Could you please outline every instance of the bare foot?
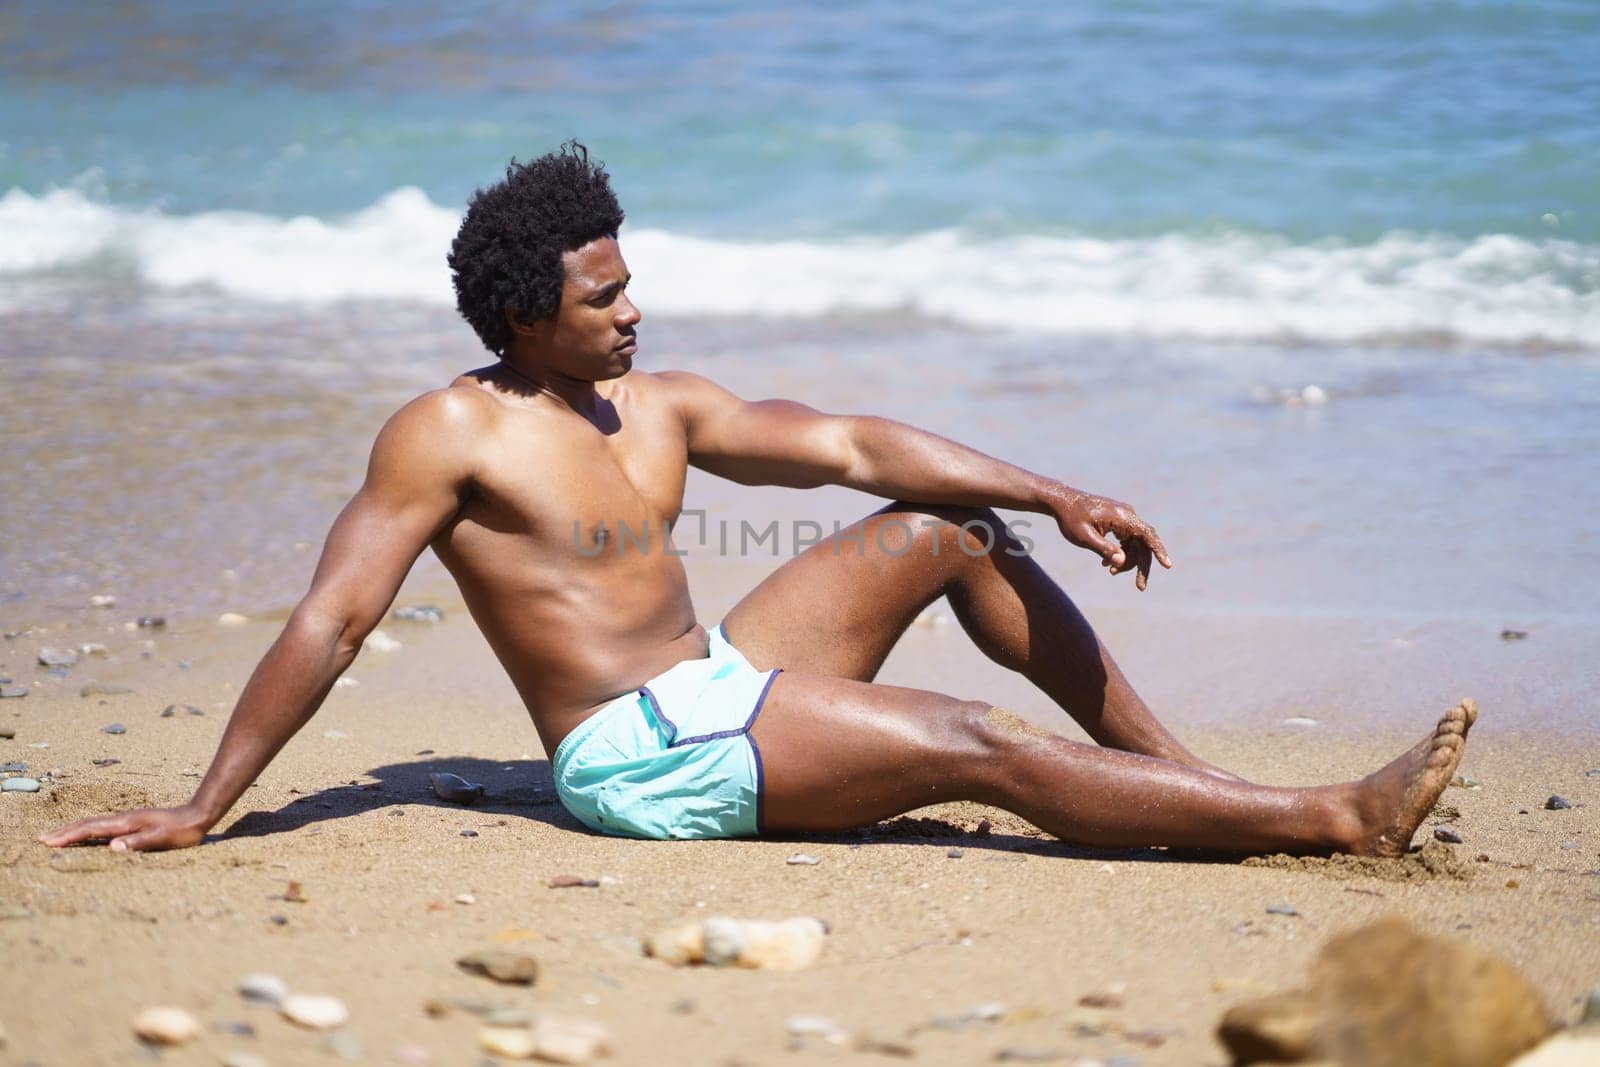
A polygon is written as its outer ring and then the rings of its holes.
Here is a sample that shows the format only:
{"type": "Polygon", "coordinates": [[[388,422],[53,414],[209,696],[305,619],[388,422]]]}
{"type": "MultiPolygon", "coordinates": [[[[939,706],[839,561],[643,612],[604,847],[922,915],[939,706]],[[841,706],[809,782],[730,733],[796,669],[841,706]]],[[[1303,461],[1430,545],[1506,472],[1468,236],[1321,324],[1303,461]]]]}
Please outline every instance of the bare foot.
{"type": "Polygon", "coordinates": [[[1350,850],[1357,854],[1396,857],[1404,854],[1416,830],[1457,771],[1467,734],[1478,717],[1477,703],[1468,697],[1447,712],[1427,738],[1361,783],[1357,805],[1367,829],[1362,839],[1350,850]]]}

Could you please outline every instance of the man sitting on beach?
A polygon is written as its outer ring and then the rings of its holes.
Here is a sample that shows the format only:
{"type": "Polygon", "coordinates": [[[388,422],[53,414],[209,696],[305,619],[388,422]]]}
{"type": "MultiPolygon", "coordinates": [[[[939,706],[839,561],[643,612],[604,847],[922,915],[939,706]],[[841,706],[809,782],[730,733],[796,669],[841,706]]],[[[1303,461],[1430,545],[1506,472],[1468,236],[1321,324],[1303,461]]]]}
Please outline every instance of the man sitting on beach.
{"type": "Polygon", "coordinates": [[[1177,742],[1134,692],[1073,602],[1018,544],[991,507],[1048,515],[1065,537],[1144,589],[1153,563],[1172,566],[1159,536],[1134,510],[885,418],[829,416],[785,399],[748,403],[696,374],[632,370],[639,319],[616,235],[624,219],[605,172],[575,143],[525,165],[473,198],[450,254],[460,311],[498,360],[404,406],[378,434],[365,483],[334,523],[310,589],[244,689],[205,778],[187,805],[92,817],[41,836],[54,847],[101,839],[120,851],[196,845],[315,711],[387,610],[415,559],[430,544],[458,582],[469,609],[523,698],[551,760],[560,801],[590,829],[660,839],[857,828],[932,803],[967,799],[1009,809],[1064,840],[1097,847],[1161,845],[1236,851],[1399,855],[1455,771],[1477,710],[1469,700],[1450,710],[1420,743],[1362,781],[1297,789],[1251,784],[1206,763],[1177,742]],[[697,622],[681,559],[661,533],[679,518],[688,464],[744,484],[851,487],[895,501],[780,567],[709,631],[697,622]],[[1030,726],[989,704],[871,682],[893,645],[922,610],[942,596],[983,653],[1027,677],[1098,742],[1084,745],[1030,726]]]}

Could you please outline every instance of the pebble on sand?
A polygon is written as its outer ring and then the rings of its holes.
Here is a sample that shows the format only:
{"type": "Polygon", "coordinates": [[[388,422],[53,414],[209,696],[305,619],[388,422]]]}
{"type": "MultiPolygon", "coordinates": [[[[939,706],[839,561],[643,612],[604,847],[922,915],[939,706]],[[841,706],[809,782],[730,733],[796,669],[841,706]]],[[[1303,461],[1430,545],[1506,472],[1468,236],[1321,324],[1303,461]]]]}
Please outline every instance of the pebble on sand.
{"type": "Polygon", "coordinates": [[[538,963],[532,956],[501,949],[486,949],[473,952],[457,959],[457,966],[469,973],[480,975],[505,984],[531,985],[536,981],[538,974],[538,963]]]}
{"type": "Polygon", "coordinates": [[[340,1000],[332,996],[311,994],[291,994],[285,998],[280,1006],[280,1013],[290,1021],[307,1029],[320,1030],[330,1030],[346,1024],[349,1018],[348,1010],[340,1000]]]}
{"type": "Polygon", "coordinates": [[[561,874],[551,877],[546,885],[553,889],[582,887],[587,888],[597,888],[601,884],[598,879],[569,874],[561,874]]]}
{"type": "Polygon", "coordinates": [[[1320,721],[1313,718],[1300,716],[1286,718],[1282,721],[1284,725],[1308,727],[1312,727],[1320,725],[1320,721]]]}
{"type": "Polygon", "coordinates": [[[0,699],[22,698],[27,696],[29,692],[28,686],[22,685],[0,683],[0,699]]]}
{"type": "Polygon", "coordinates": [[[156,1007],[143,1010],[134,1019],[132,1024],[135,1034],[142,1040],[154,1045],[173,1046],[185,1044],[199,1035],[201,1026],[189,1012],[174,1007],[156,1007]]]}
{"type": "Polygon", "coordinates": [[[827,927],[820,919],[800,917],[776,922],[713,917],[699,923],[689,923],[658,932],[646,942],[646,954],[675,966],[697,963],[774,970],[796,970],[810,965],[819,957],[825,942],[827,927]]]}
{"type": "Polygon", "coordinates": [[[484,797],[485,788],[482,784],[470,782],[456,774],[445,772],[434,772],[429,775],[432,790],[438,798],[452,803],[473,804],[484,797]]]}
{"type": "Polygon", "coordinates": [[[235,1051],[227,1054],[221,1061],[222,1067],[269,1067],[268,1061],[256,1053],[245,1051],[235,1051]]]}
{"type": "Polygon", "coordinates": [[[325,1037],[325,1048],[341,1059],[352,1062],[361,1060],[365,1055],[365,1045],[357,1035],[346,1030],[336,1030],[325,1037]]]}
{"type": "Polygon", "coordinates": [[[158,629],[165,628],[167,623],[165,617],[157,616],[141,616],[136,619],[135,624],[136,628],[149,629],[158,629]]]}
{"type": "Polygon", "coordinates": [[[91,682],[80,688],[80,697],[127,695],[134,691],[131,687],[115,683],[91,682]]]}
{"type": "Polygon", "coordinates": [[[120,723],[113,723],[101,728],[101,732],[111,735],[121,735],[126,733],[126,726],[120,723]]]}
{"type": "Polygon", "coordinates": [[[12,777],[0,782],[0,791],[11,792],[38,792],[41,784],[35,779],[27,777],[12,777]]]}
{"type": "Polygon", "coordinates": [[[476,897],[470,893],[459,893],[454,898],[454,902],[460,905],[472,905],[476,903],[476,897]]]}
{"type": "Polygon", "coordinates": [[[38,662],[43,666],[68,668],[74,666],[79,661],[79,655],[75,650],[67,649],[41,648],[37,655],[38,662]]]}
{"type": "Polygon", "coordinates": [[[248,616],[231,611],[220,614],[217,619],[219,624],[232,626],[243,625],[249,621],[248,616]]]}
{"type": "Polygon", "coordinates": [[[115,595],[103,594],[90,596],[89,605],[96,608],[107,608],[114,607],[117,601],[115,595]]]}
{"type": "Polygon", "coordinates": [[[1115,989],[1100,993],[1092,993],[1081,996],[1077,1002],[1080,1006],[1105,1010],[1118,1010],[1124,1006],[1125,1000],[1123,993],[1115,989]]]}
{"type": "Polygon", "coordinates": [[[363,650],[370,649],[375,652],[386,653],[397,651],[403,647],[402,643],[382,630],[378,629],[372,631],[363,643],[363,650]]]}
{"type": "Polygon", "coordinates": [[[430,623],[442,622],[446,616],[443,610],[433,605],[417,605],[397,608],[392,612],[392,617],[399,621],[430,623]]]}
{"type": "Polygon", "coordinates": [[[1267,914],[1295,917],[1300,915],[1297,909],[1291,905],[1286,904],[1279,904],[1269,905],[1266,909],[1267,914]]]}
{"type": "Polygon", "coordinates": [[[821,862],[819,858],[805,853],[800,853],[789,856],[786,860],[786,864],[791,865],[816,865],[821,862]]]}
{"type": "Polygon", "coordinates": [[[252,972],[241,977],[235,989],[245,1001],[267,1004],[275,1008],[279,1007],[289,994],[286,983],[275,975],[261,972],[252,972]]]}
{"type": "Polygon", "coordinates": [[[1558,795],[1552,795],[1546,801],[1544,805],[1545,809],[1550,810],[1566,810],[1571,808],[1572,804],[1568,799],[1558,795]]]}
{"type": "Polygon", "coordinates": [[[790,1017],[785,1024],[786,1030],[792,1037],[803,1038],[818,1038],[833,1044],[843,1045],[848,1039],[847,1031],[831,1019],[815,1015],[803,1015],[790,1017]]]}
{"type": "Polygon", "coordinates": [[[201,709],[195,706],[187,704],[170,704],[161,711],[160,716],[164,718],[174,717],[180,710],[192,716],[204,716],[205,712],[201,709]]]}
{"type": "Polygon", "coordinates": [[[1455,844],[1461,844],[1464,840],[1461,834],[1452,828],[1441,826],[1434,828],[1433,835],[1436,840],[1446,843],[1455,844]]]}
{"type": "Polygon", "coordinates": [[[487,1026],[479,1032],[479,1045],[484,1051],[510,1059],[536,1059],[565,1064],[583,1064],[610,1053],[610,1037],[604,1027],[590,1022],[574,1020],[542,1019],[531,1029],[487,1026]]]}

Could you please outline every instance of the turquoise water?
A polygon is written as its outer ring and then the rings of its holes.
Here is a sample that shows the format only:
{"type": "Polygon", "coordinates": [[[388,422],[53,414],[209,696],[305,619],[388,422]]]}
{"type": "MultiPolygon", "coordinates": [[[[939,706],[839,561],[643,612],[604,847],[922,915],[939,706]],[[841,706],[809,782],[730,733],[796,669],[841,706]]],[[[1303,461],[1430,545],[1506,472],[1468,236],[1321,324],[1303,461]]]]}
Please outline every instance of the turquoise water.
{"type": "MultiPolygon", "coordinates": [[[[19,621],[77,609],[99,591],[158,614],[283,608],[305,587],[316,542],[358,478],[370,436],[394,406],[485,357],[452,308],[444,254],[471,189],[573,135],[608,163],[629,218],[622,238],[642,310],[640,366],[697,368],[750,395],[789,395],[831,410],[882,412],[930,427],[1081,486],[1131,500],[1160,524],[1186,565],[1161,596],[1218,611],[1468,620],[1496,639],[1499,626],[1597,628],[1594,576],[1600,563],[1600,120],[1600,4],[1589,2],[1087,2],[1059,5],[853,3],[747,7],[651,2],[599,6],[356,2],[68,4],[15,0],[0,8],[0,399],[0,604],[19,621]]],[[[1594,668],[1573,661],[1573,685],[1588,687],[1594,668]]]]}
{"type": "Polygon", "coordinates": [[[35,294],[40,276],[128,277],[163,289],[206,286],[267,301],[391,297],[449,303],[441,249],[467,196],[506,163],[578,135],[611,167],[634,233],[652,234],[661,262],[699,258],[705,272],[692,291],[658,293],[657,311],[802,315],[907,308],[980,326],[1006,323],[1008,276],[992,262],[1026,236],[1051,331],[1222,337],[1458,340],[1600,348],[1600,7],[1587,2],[1082,3],[1025,9],[996,4],[827,4],[730,10],[708,3],[645,3],[565,9],[545,5],[297,2],[258,7],[212,3],[71,5],[23,0],[0,13],[0,223],[11,239],[0,253],[0,279],[35,294]],[[380,248],[390,277],[351,282],[380,248]],[[747,278],[776,272],[770,292],[754,291],[747,278]],[[327,224],[323,233],[290,226],[297,215],[327,224]]]}

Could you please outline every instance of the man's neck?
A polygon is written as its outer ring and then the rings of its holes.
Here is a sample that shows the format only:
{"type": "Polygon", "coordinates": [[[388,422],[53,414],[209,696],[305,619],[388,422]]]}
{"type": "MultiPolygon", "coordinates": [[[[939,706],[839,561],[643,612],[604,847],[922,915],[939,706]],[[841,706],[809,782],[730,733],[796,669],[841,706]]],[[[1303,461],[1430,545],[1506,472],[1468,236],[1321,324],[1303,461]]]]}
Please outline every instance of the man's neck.
{"type": "Polygon", "coordinates": [[[501,365],[508,373],[508,377],[514,385],[537,395],[547,395],[580,414],[593,412],[600,400],[594,382],[568,377],[536,364],[515,352],[509,352],[501,359],[501,365]]]}

